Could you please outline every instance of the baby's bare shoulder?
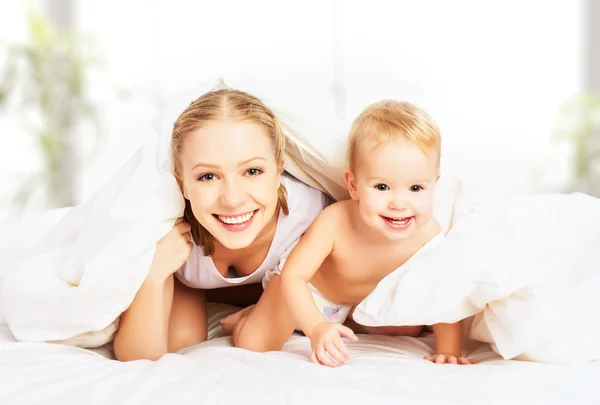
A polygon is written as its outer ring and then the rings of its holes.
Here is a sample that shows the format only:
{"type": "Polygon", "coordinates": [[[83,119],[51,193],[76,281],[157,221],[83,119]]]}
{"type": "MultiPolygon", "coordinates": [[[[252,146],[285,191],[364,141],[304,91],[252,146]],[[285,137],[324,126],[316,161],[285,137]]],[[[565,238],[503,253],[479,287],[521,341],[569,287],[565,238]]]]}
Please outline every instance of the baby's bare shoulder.
{"type": "Polygon", "coordinates": [[[330,205],[321,211],[310,226],[307,234],[309,234],[311,238],[325,238],[337,245],[347,231],[348,227],[349,208],[347,201],[341,201],[330,205]]]}
{"type": "Polygon", "coordinates": [[[318,220],[334,224],[336,223],[341,224],[348,221],[348,218],[352,208],[353,200],[345,200],[343,201],[335,202],[322,210],[317,217],[318,220]]]}

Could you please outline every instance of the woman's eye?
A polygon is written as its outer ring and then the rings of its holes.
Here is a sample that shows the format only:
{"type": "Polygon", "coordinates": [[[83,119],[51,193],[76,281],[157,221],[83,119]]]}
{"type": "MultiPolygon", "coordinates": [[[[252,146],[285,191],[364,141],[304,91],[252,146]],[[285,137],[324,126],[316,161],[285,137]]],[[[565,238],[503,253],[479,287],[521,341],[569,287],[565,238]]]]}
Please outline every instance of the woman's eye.
{"type": "Polygon", "coordinates": [[[262,170],[257,168],[251,168],[246,172],[248,176],[253,177],[258,175],[262,173],[262,170]]]}
{"type": "Polygon", "coordinates": [[[423,187],[419,185],[414,185],[410,187],[410,190],[413,192],[418,192],[424,189],[423,188],[423,187]]]}
{"type": "Polygon", "coordinates": [[[376,189],[380,191],[385,191],[389,190],[389,187],[387,185],[383,184],[379,184],[375,186],[376,189]]]}
{"type": "Polygon", "coordinates": [[[198,179],[200,181],[210,181],[214,180],[215,177],[214,174],[209,173],[201,175],[198,179]]]}

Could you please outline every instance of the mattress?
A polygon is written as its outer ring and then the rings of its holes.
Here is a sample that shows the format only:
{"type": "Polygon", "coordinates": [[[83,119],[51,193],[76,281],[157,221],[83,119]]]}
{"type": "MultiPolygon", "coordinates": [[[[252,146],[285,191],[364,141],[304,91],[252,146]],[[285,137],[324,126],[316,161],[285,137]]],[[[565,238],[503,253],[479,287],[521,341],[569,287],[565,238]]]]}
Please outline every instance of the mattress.
{"type": "Polygon", "coordinates": [[[600,379],[600,363],[591,363],[582,367],[572,367],[502,360],[486,344],[474,344],[467,348],[467,355],[481,363],[471,366],[436,365],[421,359],[430,352],[434,342],[432,334],[417,338],[359,335],[358,342],[347,342],[352,358],[348,364],[334,369],[312,364],[308,359],[310,344],[306,337],[297,334],[290,338],[281,352],[256,353],[232,347],[231,338],[223,335],[218,321],[236,308],[212,303],[209,307],[209,341],[172,354],[167,354],[158,361],[137,361],[125,363],[114,360],[111,345],[92,350],[57,344],[16,342],[5,324],[0,324],[0,404],[269,404],[407,404],[599,404],[600,396],[596,388],[600,379]]]}

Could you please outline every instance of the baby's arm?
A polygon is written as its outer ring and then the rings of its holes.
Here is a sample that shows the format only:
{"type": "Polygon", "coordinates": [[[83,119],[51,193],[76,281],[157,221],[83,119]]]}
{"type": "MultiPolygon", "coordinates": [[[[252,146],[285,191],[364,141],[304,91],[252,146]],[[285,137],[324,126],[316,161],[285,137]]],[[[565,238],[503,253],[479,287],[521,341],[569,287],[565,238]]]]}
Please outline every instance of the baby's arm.
{"type": "Polygon", "coordinates": [[[335,366],[334,362],[327,357],[327,353],[342,364],[349,356],[346,348],[340,338],[340,334],[356,340],[354,333],[349,329],[340,324],[329,323],[316,305],[308,284],[325,260],[331,253],[334,247],[335,239],[335,231],[339,225],[336,220],[339,208],[334,204],[320,213],[290,254],[281,273],[281,283],[282,293],[290,311],[306,336],[310,338],[313,349],[311,357],[314,361],[331,366],[335,366]]]}
{"type": "Polygon", "coordinates": [[[427,356],[424,358],[438,364],[450,363],[451,364],[472,364],[476,362],[463,357],[462,356],[462,331],[461,322],[451,323],[441,323],[433,325],[433,331],[435,336],[436,346],[435,354],[431,356],[427,356]]]}
{"type": "Polygon", "coordinates": [[[436,353],[460,357],[462,349],[461,322],[451,323],[453,324],[443,323],[433,325],[433,330],[436,341],[436,353]]]}
{"type": "Polygon", "coordinates": [[[281,272],[281,287],[286,302],[295,319],[304,333],[309,336],[316,325],[327,320],[315,304],[308,286],[309,282],[332,251],[334,246],[334,229],[331,217],[332,206],[321,212],[316,218],[291,252],[281,272]]]}

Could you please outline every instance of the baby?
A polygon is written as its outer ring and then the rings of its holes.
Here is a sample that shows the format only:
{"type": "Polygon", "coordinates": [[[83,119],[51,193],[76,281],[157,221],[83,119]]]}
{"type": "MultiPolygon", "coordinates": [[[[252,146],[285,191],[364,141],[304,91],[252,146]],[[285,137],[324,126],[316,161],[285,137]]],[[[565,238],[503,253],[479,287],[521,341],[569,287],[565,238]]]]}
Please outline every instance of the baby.
{"type": "MultiPolygon", "coordinates": [[[[282,294],[299,327],[310,339],[312,347],[311,361],[333,367],[349,360],[348,350],[341,337],[357,340],[352,330],[343,325],[353,306],[357,305],[373,291],[379,281],[398,268],[417,252],[435,245],[443,236],[439,225],[433,216],[433,197],[439,174],[441,141],[437,124],[423,111],[407,102],[383,101],[367,107],[354,121],[348,141],[349,170],[344,174],[351,199],[335,203],[321,212],[282,264],[281,279],[282,294]]],[[[436,341],[436,354],[425,358],[436,363],[470,364],[471,360],[461,357],[461,324],[433,324],[436,341]]]]}

